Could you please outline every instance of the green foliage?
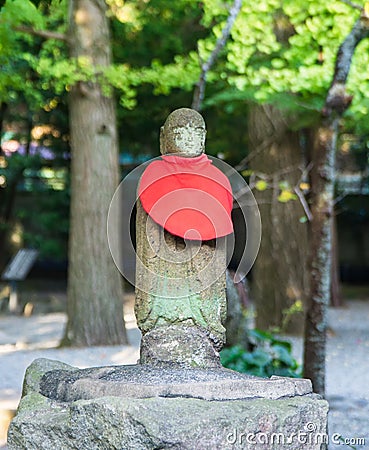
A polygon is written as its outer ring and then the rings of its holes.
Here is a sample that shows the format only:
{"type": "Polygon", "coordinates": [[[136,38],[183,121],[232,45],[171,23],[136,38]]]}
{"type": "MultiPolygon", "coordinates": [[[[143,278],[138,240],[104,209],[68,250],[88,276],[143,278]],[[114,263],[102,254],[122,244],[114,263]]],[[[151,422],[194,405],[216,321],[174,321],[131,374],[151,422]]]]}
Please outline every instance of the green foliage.
{"type": "Polygon", "coordinates": [[[267,189],[268,188],[268,184],[265,180],[261,179],[255,183],[255,188],[259,191],[263,191],[267,189]]]}
{"type": "Polygon", "coordinates": [[[20,39],[20,34],[14,31],[18,25],[28,25],[43,28],[43,19],[32,2],[28,0],[7,0],[0,11],[0,61],[2,69],[0,72],[0,101],[9,101],[14,95],[12,89],[24,90],[27,86],[27,81],[25,84],[25,76],[28,66],[23,57],[25,44],[30,40],[27,38],[20,39]]]}
{"type": "Polygon", "coordinates": [[[38,61],[43,59],[46,54],[54,57],[61,53],[63,44],[52,39],[52,43],[47,40],[32,35],[21,30],[22,28],[40,30],[49,29],[53,31],[59,31],[62,27],[61,23],[65,24],[65,15],[67,0],[32,1],[26,0],[7,0],[0,10],[0,60],[2,68],[0,75],[0,102],[11,104],[18,103],[25,100],[29,108],[37,109],[44,104],[43,92],[50,86],[38,76],[34,67],[38,61]]]}
{"type": "MultiPolygon", "coordinates": [[[[293,317],[297,314],[303,314],[304,310],[303,306],[303,302],[299,299],[298,299],[289,307],[283,310],[282,313],[283,318],[281,328],[282,332],[287,329],[288,324],[293,317]]],[[[300,222],[301,224],[301,219],[300,222]]]]}
{"type": "Polygon", "coordinates": [[[125,124],[119,130],[119,138],[123,151],[136,155],[157,155],[159,151],[158,130],[171,110],[181,106],[191,106],[192,88],[199,75],[199,62],[195,51],[198,39],[206,35],[207,31],[200,24],[202,13],[201,2],[184,0],[169,2],[165,0],[146,1],[142,0],[129,1],[109,0],[107,4],[111,5],[112,42],[114,65],[103,72],[108,84],[113,86],[122,107],[118,109],[118,123],[125,124]]]}
{"type": "MultiPolygon", "coordinates": [[[[59,94],[78,81],[99,81],[108,95],[112,92],[111,88],[117,89],[122,107],[132,110],[142,103],[141,91],[148,95],[147,85],[152,86],[154,96],[168,95],[178,89],[191,91],[200,74],[200,59],[205,62],[210,55],[227,17],[232,1],[206,0],[202,2],[181,0],[169,4],[166,0],[151,1],[109,0],[113,34],[114,67],[106,68],[93,68],[85,61],[74,61],[67,58],[65,44],[54,40],[41,41],[39,54],[25,52],[22,43],[30,38],[23,34],[12,32],[18,24],[29,24],[39,29],[48,28],[62,32],[66,30],[67,0],[33,1],[7,0],[0,13],[0,55],[12,54],[12,61],[2,72],[0,82],[5,97],[8,86],[21,87],[23,76],[18,76],[20,63],[33,69],[42,80],[41,89],[55,88],[59,94]]],[[[215,85],[209,89],[205,105],[208,107],[227,102],[228,113],[234,110],[234,102],[252,101],[274,103],[292,115],[296,126],[306,126],[317,120],[332,76],[335,56],[338,48],[358,17],[359,12],[339,0],[323,3],[318,0],[288,0],[282,4],[276,0],[267,0],[250,4],[244,4],[232,30],[232,35],[225,50],[208,76],[208,83],[215,85]]],[[[363,41],[355,55],[347,89],[356,95],[347,116],[359,128],[366,128],[365,118],[369,107],[369,77],[367,69],[369,62],[368,41],[363,41]]]]}
{"type": "Polygon", "coordinates": [[[39,156],[29,156],[25,155],[25,156],[16,153],[9,157],[1,157],[0,172],[0,176],[2,176],[6,185],[10,185],[18,180],[19,174],[23,174],[24,170],[28,168],[38,168],[40,164],[40,160],[39,156]]]}
{"type": "MultiPolygon", "coordinates": [[[[0,221],[3,231],[11,231],[15,224],[21,225],[21,234],[23,245],[38,248],[42,257],[51,257],[55,259],[65,259],[67,254],[67,241],[69,222],[69,191],[64,186],[68,184],[68,180],[62,179],[57,191],[51,180],[46,178],[45,161],[38,155],[23,155],[15,153],[8,157],[0,156],[0,221]],[[7,217],[12,209],[16,209],[12,217],[7,217]],[[17,196],[14,195],[17,190],[17,196]]],[[[49,174],[56,173],[54,169],[49,168],[49,174]]]]}
{"type": "Polygon", "coordinates": [[[16,216],[23,225],[24,229],[23,238],[25,246],[36,248],[40,251],[40,256],[44,258],[51,258],[54,260],[67,260],[67,243],[69,228],[69,194],[68,190],[58,190],[47,189],[47,195],[34,193],[28,194],[34,206],[31,210],[26,203],[18,208],[16,216]]]}
{"type": "MultiPolygon", "coordinates": [[[[167,95],[175,88],[180,88],[186,91],[190,90],[194,83],[194,74],[197,74],[196,69],[188,70],[191,64],[194,65],[192,55],[183,57],[181,56],[175,56],[175,63],[163,65],[160,60],[153,60],[150,67],[146,67],[137,69],[131,67],[127,64],[116,64],[106,68],[101,68],[101,75],[98,80],[102,85],[108,95],[109,93],[109,88],[112,87],[116,88],[120,95],[120,103],[124,108],[133,109],[137,104],[137,96],[140,91],[139,86],[145,85],[153,85],[153,95],[167,95]]],[[[91,79],[91,75],[87,76],[84,80],[91,79]]],[[[71,85],[76,80],[70,80],[71,85]]],[[[82,72],[78,71],[79,77],[82,72]]]]}
{"type": "Polygon", "coordinates": [[[291,344],[272,335],[272,334],[254,329],[256,330],[249,330],[248,335],[249,340],[252,345],[252,351],[245,350],[242,346],[236,346],[224,349],[220,353],[222,365],[230,369],[240,372],[262,377],[269,377],[273,375],[293,377],[301,377],[301,369],[291,353],[291,344]]]}
{"type": "Polygon", "coordinates": [[[291,190],[285,189],[283,189],[280,193],[278,197],[278,201],[282,203],[286,203],[291,200],[295,200],[298,198],[296,194],[294,194],[291,190]]]}
{"type": "MultiPolygon", "coordinates": [[[[121,107],[131,110],[137,106],[138,87],[142,85],[151,85],[155,95],[168,95],[173,88],[191,89],[199,73],[197,56],[194,52],[186,52],[189,40],[194,48],[196,41],[196,36],[184,39],[172,30],[185,27],[188,19],[183,13],[193,16],[198,15],[198,10],[186,1],[179,1],[169,9],[166,1],[157,1],[154,6],[143,1],[137,2],[111,0],[107,3],[111,6],[110,16],[113,23],[113,30],[119,29],[119,44],[113,39],[114,58],[115,63],[108,67],[93,66],[90,61],[83,57],[76,60],[68,57],[59,44],[52,40],[44,43],[39,54],[26,54],[25,59],[42,80],[42,89],[54,88],[59,95],[77,82],[98,82],[107,96],[113,95],[113,87],[119,94],[121,107]],[[161,46],[155,45],[160,38],[161,46]],[[184,51],[185,55],[176,54],[184,51]],[[122,46],[122,38],[126,42],[122,46]],[[124,23],[123,29],[119,23],[124,23]]],[[[48,23],[55,22],[55,17],[50,14],[48,23]]],[[[62,11],[64,2],[60,2],[62,11]]]]}
{"type": "Polygon", "coordinates": [[[1,9],[0,20],[1,46],[1,50],[6,50],[6,43],[9,44],[11,39],[15,39],[14,34],[14,27],[20,24],[27,24],[32,25],[40,29],[42,29],[44,25],[43,17],[33,3],[28,0],[7,0],[1,9]],[[7,35],[5,35],[5,31],[11,32],[7,35]]]}
{"type": "MultiPolygon", "coordinates": [[[[316,0],[289,0],[281,3],[275,0],[266,0],[262,2],[244,3],[241,11],[231,32],[231,38],[227,43],[226,61],[218,64],[214,71],[218,72],[217,84],[221,79],[227,81],[220,90],[206,99],[206,105],[211,106],[238,101],[250,101],[275,104],[279,109],[283,110],[295,129],[314,125],[318,120],[332,79],[336,55],[339,47],[351,30],[360,12],[339,0],[333,0],[327,3],[316,0]]],[[[369,110],[369,75],[367,69],[369,62],[369,40],[366,39],[359,44],[354,56],[347,87],[348,92],[355,95],[352,105],[346,114],[348,124],[360,133],[368,129],[367,114],[369,110]]],[[[204,22],[208,27],[225,19],[230,2],[222,2],[215,0],[205,0],[204,5],[204,22]]],[[[204,58],[208,55],[217,29],[217,24],[207,38],[201,42],[200,53],[204,58]]]]}
{"type": "MultiPolygon", "coordinates": [[[[250,86],[258,88],[254,98],[261,102],[271,102],[279,93],[289,94],[299,108],[303,107],[304,102],[307,106],[312,95],[324,95],[331,80],[334,60],[338,47],[352,26],[357,16],[347,5],[343,5],[335,11],[331,11],[331,5],[334,1],[327,4],[311,0],[307,7],[306,2],[298,1],[285,1],[281,9],[279,2],[269,1],[253,4],[251,14],[248,7],[244,7],[236,27],[232,32],[233,41],[229,43],[228,68],[240,75],[244,75],[242,82],[248,81],[246,87],[250,86]],[[319,51],[324,53],[324,62],[319,61],[319,51]]],[[[240,84],[240,80],[238,76],[233,82],[240,84]]]]}

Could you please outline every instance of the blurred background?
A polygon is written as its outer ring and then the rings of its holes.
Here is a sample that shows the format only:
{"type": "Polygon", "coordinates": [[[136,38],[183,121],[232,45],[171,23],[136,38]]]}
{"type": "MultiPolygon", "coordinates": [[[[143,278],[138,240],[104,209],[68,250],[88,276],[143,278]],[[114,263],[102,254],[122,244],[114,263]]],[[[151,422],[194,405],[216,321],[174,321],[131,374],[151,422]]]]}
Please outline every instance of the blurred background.
{"type": "MultiPolygon", "coordinates": [[[[262,224],[262,239],[258,259],[243,283],[235,286],[228,279],[229,310],[229,345],[251,349],[261,341],[276,345],[275,335],[297,336],[301,342],[306,324],[306,313],[317,298],[321,304],[322,352],[326,338],[340,333],[330,322],[327,330],[325,308],[337,308],[336,321],[354,306],[354,320],[362,320],[361,325],[348,321],[361,332],[352,345],[368,345],[367,327],[369,292],[369,5],[363,1],[265,0],[252,4],[238,0],[108,0],[104,1],[54,0],[0,0],[0,274],[20,249],[37,249],[38,255],[26,278],[15,285],[4,279],[0,282],[0,319],[9,317],[9,297],[16,288],[19,300],[13,312],[26,317],[60,312],[59,343],[76,346],[127,344],[124,326],[112,337],[105,332],[114,317],[122,319],[122,304],[132,315],[133,287],[122,279],[116,280],[106,269],[106,247],[86,232],[98,228],[103,236],[106,232],[94,213],[101,210],[103,218],[114,187],[134,168],[159,154],[159,131],[169,113],[179,107],[192,107],[202,112],[207,125],[206,152],[234,166],[250,185],[259,206],[262,224]],[[78,274],[71,265],[79,253],[86,262],[86,272],[78,274]],[[94,324],[87,337],[78,335],[82,322],[94,324]],[[87,179],[86,190],[92,196],[81,198],[80,177],[87,179]],[[102,101],[89,104],[84,114],[77,108],[92,97],[102,101]],[[94,139],[89,137],[101,116],[101,124],[94,139]],[[90,289],[95,281],[102,291],[93,296],[90,289]],[[70,162],[82,158],[79,173],[70,162]],[[90,255],[86,243],[99,242],[90,255]],[[113,294],[102,289],[117,283],[113,294]],[[96,23],[107,31],[98,36],[96,23]],[[107,129],[114,139],[104,142],[107,129]],[[319,287],[314,286],[314,273],[318,273],[319,287]],[[103,116],[106,102],[111,115],[103,116]],[[108,297],[108,303],[91,299],[108,297]],[[88,281],[89,266],[95,270],[88,281]],[[256,334],[246,332],[255,326],[256,334]]],[[[234,271],[247,234],[236,206],[233,212],[236,247],[228,272],[234,271]]],[[[265,368],[271,361],[266,357],[253,368],[255,374],[271,375],[265,368]]],[[[297,369],[291,359],[285,367],[297,369]]],[[[284,364],[281,354],[276,367],[284,364]]],[[[6,345],[6,330],[1,343],[6,345]]]]}

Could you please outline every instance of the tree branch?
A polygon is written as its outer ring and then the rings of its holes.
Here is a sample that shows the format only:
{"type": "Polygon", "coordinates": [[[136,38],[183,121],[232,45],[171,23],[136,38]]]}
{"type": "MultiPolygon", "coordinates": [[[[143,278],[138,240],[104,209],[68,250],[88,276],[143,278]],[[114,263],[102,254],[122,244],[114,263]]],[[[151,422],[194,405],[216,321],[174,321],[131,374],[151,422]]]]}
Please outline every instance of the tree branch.
{"type": "Polygon", "coordinates": [[[350,1],[351,0],[340,0],[344,3],[350,6],[355,9],[357,9],[361,11],[363,11],[363,7],[350,1]]]}
{"type": "Polygon", "coordinates": [[[54,39],[63,41],[67,41],[68,39],[66,34],[59,33],[51,31],[45,30],[37,30],[31,27],[21,25],[14,27],[15,32],[16,31],[26,33],[32,35],[41,37],[45,39],[54,39]]]}
{"type": "Polygon", "coordinates": [[[299,187],[299,186],[296,185],[294,188],[294,191],[298,197],[306,215],[308,221],[311,221],[313,217],[311,211],[303,193],[299,187]]]}
{"type": "Polygon", "coordinates": [[[275,134],[271,134],[273,135],[267,137],[264,141],[253,150],[235,166],[235,170],[240,171],[246,169],[247,166],[250,160],[251,160],[261,152],[277,140],[277,136],[275,134]]]}
{"type": "Polygon", "coordinates": [[[357,21],[339,48],[336,59],[333,79],[327,95],[325,105],[323,109],[323,116],[330,116],[331,112],[336,112],[340,117],[350,105],[353,97],[347,94],[346,89],[346,82],[350,69],[353,55],[357,46],[361,41],[369,36],[369,19],[364,11],[361,16],[357,21]]]}
{"type": "Polygon", "coordinates": [[[224,27],[221,35],[217,40],[215,47],[207,61],[201,64],[201,73],[198,81],[195,88],[192,105],[192,109],[194,109],[198,111],[201,110],[202,103],[204,98],[207,74],[213,65],[222,49],[223,49],[226,43],[229,36],[234,23],[240,11],[242,4],[242,0],[235,0],[232,6],[230,9],[228,18],[224,27]]]}

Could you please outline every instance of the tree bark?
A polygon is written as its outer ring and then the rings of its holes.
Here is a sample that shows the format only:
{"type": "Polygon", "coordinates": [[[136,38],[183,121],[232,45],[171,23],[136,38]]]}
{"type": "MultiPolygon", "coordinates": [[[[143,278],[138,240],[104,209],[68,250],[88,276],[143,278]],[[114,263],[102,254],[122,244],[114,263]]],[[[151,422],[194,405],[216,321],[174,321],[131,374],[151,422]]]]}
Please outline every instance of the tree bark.
{"type": "MultiPolygon", "coordinates": [[[[98,83],[88,82],[81,82],[72,87],[69,98],[70,128],[72,152],[71,173],[71,209],[68,282],[68,320],[64,340],[65,344],[81,346],[123,344],[127,342],[123,318],[123,294],[121,277],[113,262],[108,246],[106,234],[107,213],[114,191],[118,184],[118,153],[114,99],[104,96],[98,83]]],[[[71,58],[85,57],[93,66],[107,66],[111,63],[109,29],[106,14],[106,3],[102,0],[70,0],[69,38],[71,58]]]]}
{"type": "Polygon", "coordinates": [[[330,305],[336,307],[342,307],[343,305],[340,287],[339,259],[338,247],[337,224],[336,216],[334,215],[332,222],[332,254],[331,277],[331,300],[330,305]]]}
{"type": "Polygon", "coordinates": [[[307,270],[307,224],[298,221],[305,213],[299,200],[291,200],[286,203],[279,202],[280,182],[288,182],[292,189],[301,178],[304,163],[298,133],[288,129],[280,111],[269,105],[251,107],[249,118],[249,130],[250,148],[260,148],[250,160],[250,169],[267,177],[268,188],[261,192],[255,190],[255,195],[261,213],[262,231],[261,247],[252,272],[252,293],[256,307],[256,326],[264,330],[279,329],[294,334],[301,334],[303,330],[304,312],[288,313],[296,302],[305,303],[308,285],[307,270]]]}

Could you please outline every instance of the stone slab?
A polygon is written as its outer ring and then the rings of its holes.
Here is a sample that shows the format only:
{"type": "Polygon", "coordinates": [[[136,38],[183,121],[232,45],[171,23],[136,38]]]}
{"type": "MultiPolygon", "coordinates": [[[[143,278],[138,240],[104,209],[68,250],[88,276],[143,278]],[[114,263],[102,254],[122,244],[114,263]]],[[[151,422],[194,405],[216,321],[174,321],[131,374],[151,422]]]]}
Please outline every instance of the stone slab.
{"type": "MultiPolygon", "coordinates": [[[[107,450],[198,449],[247,449],[258,450],[288,448],[294,450],[321,450],[326,448],[328,403],[313,393],[302,380],[292,380],[276,377],[266,380],[245,376],[229,370],[215,371],[169,369],[165,371],[157,368],[131,366],[123,367],[118,366],[80,370],[55,361],[38,359],[27,369],[22,398],[16,416],[11,423],[8,435],[8,450],[32,449],[75,450],[107,450]],[[65,400],[52,398],[57,390],[52,392],[53,377],[66,385],[69,379],[71,387],[78,381],[93,384],[93,393],[99,398],[65,400]],[[269,394],[275,397],[271,388],[256,388],[252,398],[214,400],[221,395],[214,388],[208,389],[212,382],[220,391],[222,384],[226,386],[223,396],[228,392],[232,394],[231,385],[241,383],[245,387],[264,382],[284,393],[291,393],[277,398],[267,398],[269,394]],[[99,383],[115,385],[115,389],[125,386],[126,392],[123,396],[104,392],[99,383]],[[145,397],[136,398],[140,388],[145,391],[145,397]],[[133,373],[136,377],[134,383],[130,377],[133,373]]],[[[86,385],[81,392],[86,393],[86,385]]]]}
{"type": "Polygon", "coordinates": [[[185,369],[173,367],[155,367],[148,365],[131,365],[129,366],[115,366],[84,369],[74,369],[70,367],[66,370],[53,370],[46,372],[40,381],[40,393],[46,397],[64,402],[112,396],[128,398],[179,397],[196,398],[208,400],[236,400],[252,398],[265,398],[274,399],[304,395],[312,393],[311,380],[280,377],[272,377],[268,379],[254,377],[223,368],[217,369],[185,369]]]}

